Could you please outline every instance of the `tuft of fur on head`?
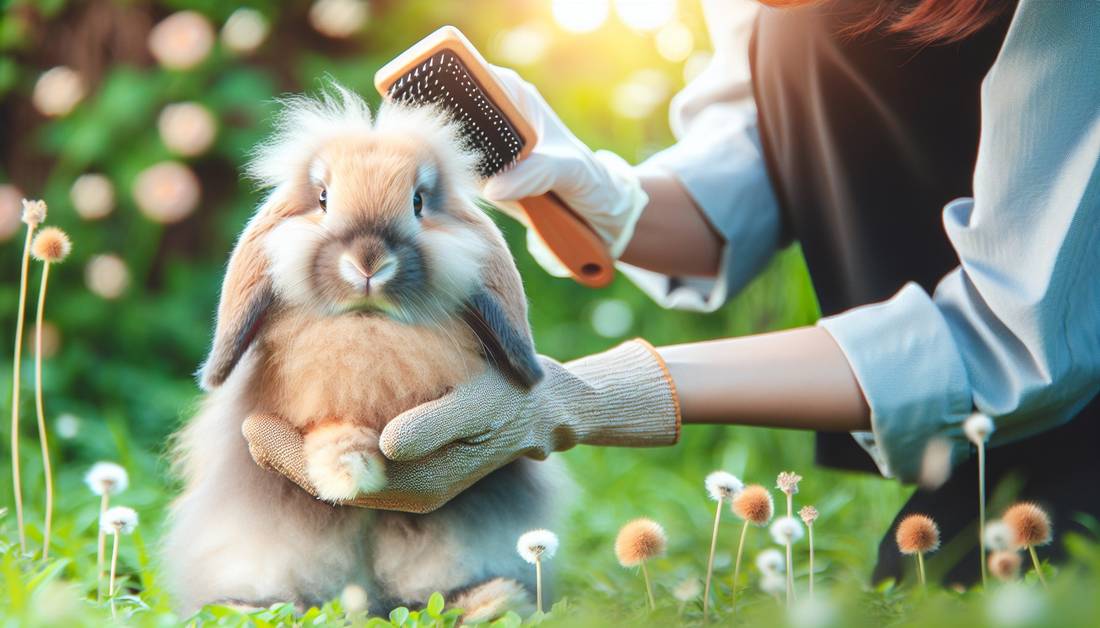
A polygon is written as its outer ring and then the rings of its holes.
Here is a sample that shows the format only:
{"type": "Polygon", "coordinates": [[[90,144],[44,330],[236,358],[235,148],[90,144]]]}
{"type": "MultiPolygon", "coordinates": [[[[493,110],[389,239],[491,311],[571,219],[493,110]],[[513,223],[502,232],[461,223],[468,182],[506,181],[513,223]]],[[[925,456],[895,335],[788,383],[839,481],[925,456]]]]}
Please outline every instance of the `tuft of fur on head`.
{"type": "Polygon", "coordinates": [[[480,286],[482,269],[489,247],[481,223],[487,221],[476,206],[476,153],[468,148],[458,125],[441,109],[428,106],[411,107],[385,102],[372,120],[370,108],[356,93],[331,83],[317,97],[293,96],[283,99],[272,137],[254,150],[247,172],[262,186],[281,189],[293,208],[263,241],[273,285],[280,298],[293,305],[315,306],[334,314],[353,309],[381,311],[408,323],[432,322],[452,313],[480,286]]]}

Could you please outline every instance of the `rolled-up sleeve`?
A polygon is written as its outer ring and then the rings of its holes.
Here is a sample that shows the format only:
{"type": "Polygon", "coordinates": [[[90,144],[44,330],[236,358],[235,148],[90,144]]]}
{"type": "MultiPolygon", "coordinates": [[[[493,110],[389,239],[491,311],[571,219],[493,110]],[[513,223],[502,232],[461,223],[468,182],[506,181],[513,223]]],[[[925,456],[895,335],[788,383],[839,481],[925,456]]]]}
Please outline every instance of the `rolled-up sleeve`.
{"type": "Polygon", "coordinates": [[[717,278],[671,277],[619,262],[618,267],[662,306],[711,312],[744,287],[767,263],[779,245],[779,210],[765,167],[757,126],[748,59],[748,42],[757,8],[755,3],[725,0],[709,0],[703,4],[715,53],[706,69],[673,99],[670,113],[672,129],[678,143],[646,160],[638,170],[657,169],[673,174],[725,241],[717,278]]]}
{"type": "Polygon", "coordinates": [[[1097,79],[1100,60],[1100,2],[1021,0],[999,55],[982,86],[982,134],[974,178],[974,197],[953,201],[944,210],[945,229],[961,265],[942,280],[931,297],[916,285],[908,285],[887,302],[862,307],[819,321],[845,352],[872,411],[873,444],[890,472],[904,480],[917,480],[926,444],[938,436],[952,443],[953,462],[965,458],[969,449],[960,424],[974,408],[994,418],[996,428],[991,445],[1023,438],[1066,422],[1100,391],[1100,83],[1097,79]]]}

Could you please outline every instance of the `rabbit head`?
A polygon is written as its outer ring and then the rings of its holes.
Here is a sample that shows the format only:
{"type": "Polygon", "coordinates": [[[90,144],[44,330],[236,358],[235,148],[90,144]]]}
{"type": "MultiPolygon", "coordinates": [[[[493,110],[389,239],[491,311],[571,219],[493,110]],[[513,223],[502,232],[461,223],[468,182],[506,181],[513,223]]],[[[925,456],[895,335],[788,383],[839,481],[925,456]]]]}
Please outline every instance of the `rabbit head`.
{"type": "Polygon", "coordinates": [[[293,97],[286,100],[273,137],[257,149],[248,172],[271,192],[238,241],[224,280],[213,347],[200,375],[207,390],[225,381],[274,307],[302,307],[333,315],[374,314],[388,316],[407,324],[429,325],[455,315],[466,318],[497,361],[528,386],[541,377],[526,320],[526,303],[519,277],[498,230],[476,204],[475,154],[465,149],[457,126],[437,109],[382,104],[375,121],[361,97],[336,85],[319,98],[293,97]]]}

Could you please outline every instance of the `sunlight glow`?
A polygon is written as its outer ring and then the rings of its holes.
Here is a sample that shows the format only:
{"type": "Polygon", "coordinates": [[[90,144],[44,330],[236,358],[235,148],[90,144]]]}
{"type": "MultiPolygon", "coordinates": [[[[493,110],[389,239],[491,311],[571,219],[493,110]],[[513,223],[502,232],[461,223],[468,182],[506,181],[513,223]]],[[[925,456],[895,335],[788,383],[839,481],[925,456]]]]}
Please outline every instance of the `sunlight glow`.
{"type": "Polygon", "coordinates": [[[575,33],[585,33],[593,31],[600,27],[607,20],[610,9],[608,0],[553,0],[552,11],[555,21],[565,30],[575,33]]]}
{"type": "Polygon", "coordinates": [[[658,52],[664,59],[673,62],[680,62],[686,60],[693,51],[694,43],[694,38],[690,29],[681,22],[670,22],[656,33],[656,44],[658,52]]]}
{"type": "Polygon", "coordinates": [[[615,9],[621,20],[630,28],[641,31],[652,31],[672,21],[676,13],[676,0],[615,0],[615,9]]]}

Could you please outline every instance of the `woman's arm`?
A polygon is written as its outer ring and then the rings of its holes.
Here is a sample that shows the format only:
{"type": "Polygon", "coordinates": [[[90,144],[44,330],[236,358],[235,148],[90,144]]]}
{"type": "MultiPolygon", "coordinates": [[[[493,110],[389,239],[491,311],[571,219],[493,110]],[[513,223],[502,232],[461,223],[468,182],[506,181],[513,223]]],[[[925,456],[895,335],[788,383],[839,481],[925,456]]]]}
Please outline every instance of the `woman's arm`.
{"type": "Polygon", "coordinates": [[[640,175],[640,182],[649,200],[635,227],[633,236],[620,258],[625,263],[664,275],[714,277],[718,274],[725,240],[713,227],[676,177],[656,169],[640,175]]]}
{"type": "Polygon", "coordinates": [[[870,412],[846,358],[828,332],[821,328],[807,327],[773,333],[657,348],[675,384],[684,423],[720,423],[830,431],[857,431],[870,429],[870,412]]]}

